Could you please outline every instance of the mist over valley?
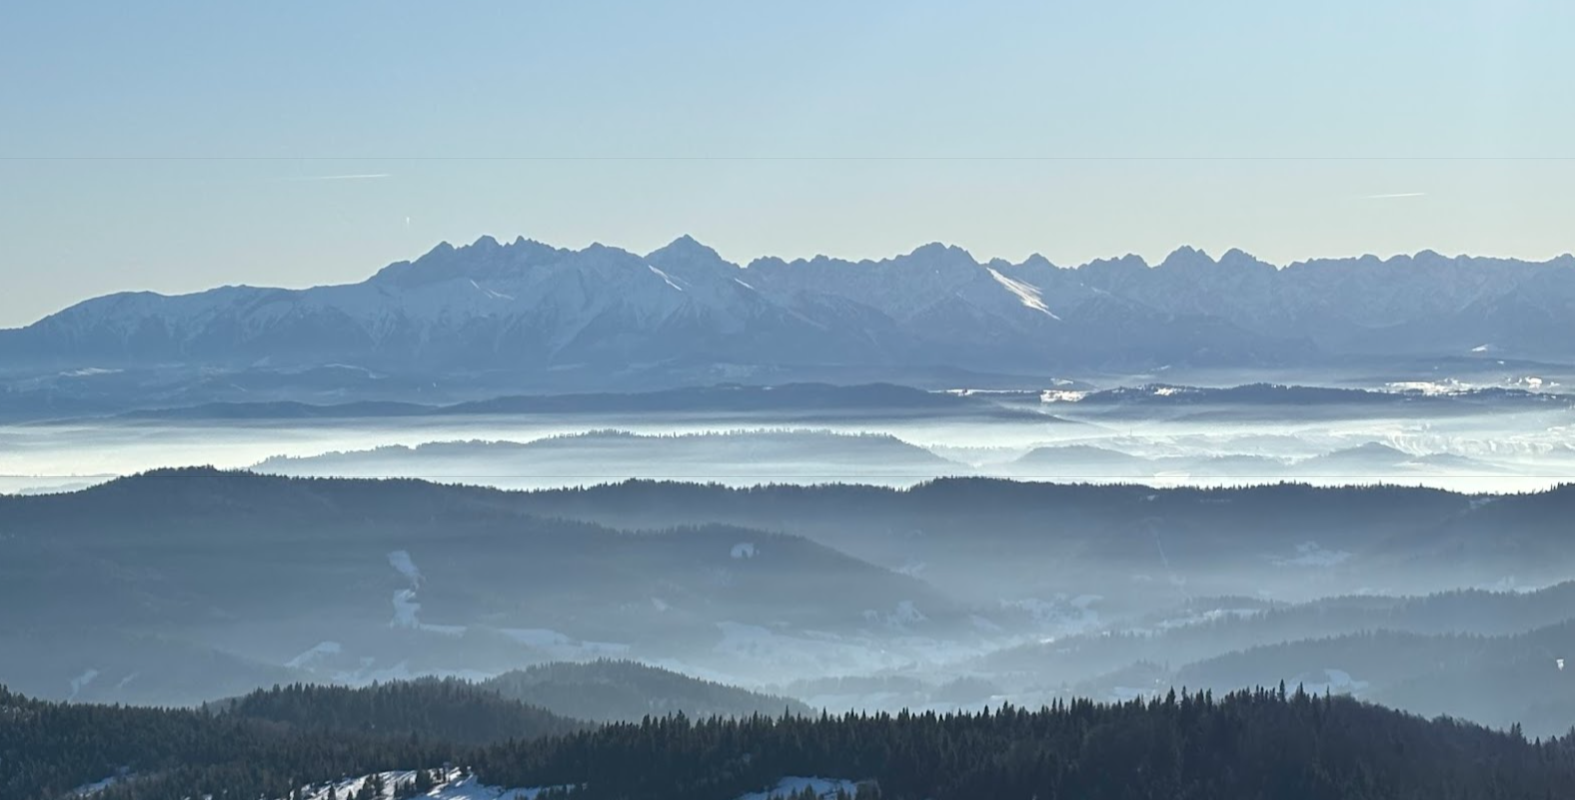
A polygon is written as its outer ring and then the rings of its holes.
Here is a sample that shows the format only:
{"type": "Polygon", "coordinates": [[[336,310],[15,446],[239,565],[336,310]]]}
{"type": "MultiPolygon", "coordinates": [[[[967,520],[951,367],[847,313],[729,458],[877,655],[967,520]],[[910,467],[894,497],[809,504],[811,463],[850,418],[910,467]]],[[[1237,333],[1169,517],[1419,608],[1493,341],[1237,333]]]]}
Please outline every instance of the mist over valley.
{"type": "MultiPolygon", "coordinates": [[[[153,338],[153,360],[99,352],[108,321],[69,337],[55,320],[0,341],[49,336],[50,373],[12,369],[0,421],[0,679],[16,697],[58,708],[181,707],[236,730],[298,730],[268,747],[298,747],[355,719],[370,753],[431,741],[479,755],[502,742],[587,742],[630,725],[853,724],[853,720],[965,720],[980,709],[1164,709],[1182,703],[1371,703],[1515,736],[1559,737],[1575,722],[1571,659],[1575,409],[1567,366],[1492,349],[1327,361],[1245,357],[1016,366],[869,369],[831,365],[719,371],[744,380],[682,383],[718,371],[664,363],[600,383],[566,379],[562,391],[524,391],[536,378],[463,380],[382,363],[200,365],[192,347],[215,347],[212,308],[190,339],[153,338]],[[57,371],[79,354],[97,366],[57,371]]],[[[376,279],[406,291],[444,281],[442,269],[515,269],[513,244],[485,263],[469,250],[389,268],[376,279]]],[[[490,792],[468,771],[340,774],[334,793],[423,781],[436,798],[490,792]]],[[[148,297],[85,304],[68,317],[158,315],[199,301],[148,297]]],[[[1053,327],[1048,294],[986,266],[988,283],[1053,327]]],[[[859,782],[771,772],[780,787],[851,791],[859,782]]],[[[647,274],[686,294],[702,284],[667,256],[647,274]]],[[[577,346],[631,354],[603,317],[577,346]]],[[[949,250],[922,249],[912,257],[981,268],[949,250]]],[[[511,756],[483,771],[501,782],[520,763],[511,756]]],[[[153,783],[114,775],[100,792],[153,783]]],[[[916,266],[848,265],[877,273],[916,266]]]]}

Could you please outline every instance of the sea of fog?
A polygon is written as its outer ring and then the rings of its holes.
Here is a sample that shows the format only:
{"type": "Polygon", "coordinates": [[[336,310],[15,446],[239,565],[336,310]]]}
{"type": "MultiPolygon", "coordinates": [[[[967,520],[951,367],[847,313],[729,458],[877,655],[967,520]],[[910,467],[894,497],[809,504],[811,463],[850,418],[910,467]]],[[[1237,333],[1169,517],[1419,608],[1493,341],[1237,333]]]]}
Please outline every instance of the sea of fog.
{"type": "Polygon", "coordinates": [[[1431,486],[1475,493],[1532,491],[1575,480],[1575,414],[1568,409],[1505,411],[1425,419],[1370,416],[1267,419],[1261,414],[1198,420],[1151,419],[1083,420],[1056,407],[1059,417],[909,417],[806,421],[760,414],[538,415],[214,422],[98,420],[71,423],[0,426],[0,493],[70,490],[126,474],[164,467],[207,465],[223,468],[253,468],[268,459],[301,458],[286,474],[336,475],[332,463],[314,463],[314,457],[445,442],[539,443],[601,430],[648,436],[813,432],[849,435],[882,434],[888,450],[859,456],[869,442],[850,441],[821,453],[825,436],[785,450],[689,447],[678,464],[658,440],[612,449],[595,442],[560,441],[549,456],[524,447],[502,462],[493,457],[473,470],[457,469],[453,454],[442,466],[426,464],[419,453],[407,454],[397,468],[379,472],[381,461],[363,463],[346,475],[414,477],[514,488],[572,486],[635,478],[707,481],[733,484],[854,482],[905,485],[936,476],[973,475],[1054,481],[1129,481],[1157,485],[1229,485],[1294,480],[1323,484],[1384,483],[1431,486]],[[896,445],[911,447],[896,460],[884,454],[896,445]]]}

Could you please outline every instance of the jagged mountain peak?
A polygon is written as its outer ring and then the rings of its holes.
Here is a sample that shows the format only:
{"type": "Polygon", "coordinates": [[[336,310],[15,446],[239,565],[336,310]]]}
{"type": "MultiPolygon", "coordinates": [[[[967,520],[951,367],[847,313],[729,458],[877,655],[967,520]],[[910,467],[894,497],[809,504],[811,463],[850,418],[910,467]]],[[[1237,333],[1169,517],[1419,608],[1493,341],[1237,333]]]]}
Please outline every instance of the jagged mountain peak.
{"type": "Polygon", "coordinates": [[[388,265],[373,276],[369,281],[406,286],[417,286],[456,278],[491,279],[517,274],[533,266],[561,259],[572,252],[520,237],[507,244],[501,244],[492,235],[482,235],[473,244],[456,247],[444,240],[416,260],[398,262],[388,265]]]}
{"type": "Polygon", "coordinates": [[[1145,272],[1150,269],[1150,265],[1142,256],[1132,253],[1128,253],[1117,257],[1096,259],[1086,263],[1077,269],[1086,270],[1090,272],[1113,271],[1145,272]]]}
{"type": "Polygon", "coordinates": [[[1233,247],[1222,254],[1218,262],[1223,265],[1258,265],[1271,266],[1241,248],[1233,247]]]}
{"type": "Polygon", "coordinates": [[[649,261],[660,265],[664,262],[669,263],[702,261],[728,263],[712,248],[685,233],[668,244],[649,253],[644,257],[649,261]]]}
{"type": "Polygon", "coordinates": [[[89,300],[21,330],[0,333],[0,367],[39,364],[57,370],[144,364],[302,365],[353,364],[386,371],[472,368],[547,375],[557,364],[602,371],[609,364],[686,362],[688,370],[892,367],[917,363],[999,372],[1097,365],[1203,364],[1238,367],[1368,355],[1458,354],[1492,341],[1496,357],[1575,359],[1566,309],[1575,308],[1575,256],[1537,263],[1421,252],[1410,256],[1313,260],[1280,269],[1236,248],[1217,259],[1194,247],[1179,247],[1153,269],[1136,254],[1062,269],[1037,253],[1016,266],[1001,258],[981,263],[964,248],[936,241],[881,260],[759,258],[742,269],[687,234],[645,255],[599,243],[574,251],[519,237],[505,243],[488,235],[464,246],[442,242],[415,260],[390,264],[365,282],[300,290],[233,287],[174,297],[130,292],[89,300]]]}
{"type": "Polygon", "coordinates": [[[916,248],[908,254],[907,258],[932,259],[939,259],[943,258],[955,261],[965,260],[977,263],[969,252],[960,246],[946,244],[938,241],[925,244],[916,248]]]}
{"type": "Polygon", "coordinates": [[[1208,253],[1200,249],[1187,245],[1182,245],[1171,252],[1158,264],[1156,268],[1166,269],[1183,268],[1193,266],[1212,266],[1217,263],[1208,253]]]}
{"type": "Polygon", "coordinates": [[[667,251],[672,253],[693,254],[703,254],[716,255],[716,250],[702,243],[689,234],[682,234],[655,252],[667,251]]]}

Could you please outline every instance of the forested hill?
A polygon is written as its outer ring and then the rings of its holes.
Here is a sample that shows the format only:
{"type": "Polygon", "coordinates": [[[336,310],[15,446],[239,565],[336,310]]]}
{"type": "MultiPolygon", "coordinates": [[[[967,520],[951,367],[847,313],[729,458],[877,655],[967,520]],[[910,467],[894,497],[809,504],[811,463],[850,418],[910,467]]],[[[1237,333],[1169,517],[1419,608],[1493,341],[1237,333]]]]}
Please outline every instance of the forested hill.
{"type": "Polygon", "coordinates": [[[882,797],[945,800],[988,798],[1463,798],[1564,796],[1575,777],[1575,737],[1540,742],[1442,718],[1432,721],[1345,698],[1289,693],[1282,687],[1227,695],[1185,694],[1109,706],[1078,700],[1035,711],[1008,707],[961,715],[916,714],[710,721],[667,719],[606,727],[576,736],[494,747],[479,754],[474,767],[484,783],[505,786],[584,785],[571,798],[645,800],[738,797],[790,775],[818,775],[877,784],[882,797]]]}
{"type": "Polygon", "coordinates": [[[457,756],[450,743],[415,737],[380,736],[366,731],[313,727],[309,729],[255,718],[197,710],[59,703],[32,700],[0,688],[0,798],[7,800],[54,800],[74,794],[73,790],[124,774],[128,780],[108,787],[101,798],[183,798],[208,794],[253,797],[266,790],[283,789],[314,776],[358,774],[385,763],[442,763],[457,756]]]}
{"type": "Polygon", "coordinates": [[[252,797],[265,790],[287,790],[293,783],[363,773],[387,764],[443,764],[474,746],[582,731],[589,726],[462,681],[430,679],[357,688],[297,685],[263,690],[196,710],[45,702],[0,689],[0,799],[59,798],[74,789],[121,774],[130,775],[127,797],[150,798],[231,794],[252,797]]]}
{"type": "Polygon", "coordinates": [[[0,689],[0,796],[10,800],[58,800],[82,786],[119,773],[127,776],[97,792],[98,800],[174,800],[193,796],[287,798],[304,785],[389,770],[469,764],[479,787],[579,786],[565,795],[586,800],[732,800],[792,776],[816,775],[879,787],[879,797],[898,799],[1049,798],[1537,798],[1562,796],[1575,781],[1575,736],[1542,741],[1445,719],[1431,721],[1345,698],[1310,695],[1281,688],[1225,695],[1183,694],[1113,705],[1074,700],[1036,711],[1009,707],[961,715],[921,714],[722,718],[658,717],[545,738],[523,739],[470,747],[327,722],[371,695],[345,703],[355,693],[282,690],[263,703],[294,708],[289,723],[225,713],[38,702],[0,689]]]}
{"type": "Polygon", "coordinates": [[[539,706],[499,696],[496,692],[458,679],[425,679],[355,688],[298,684],[253,692],[237,700],[211,707],[241,718],[270,721],[313,732],[359,732],[385,736],[415,736],[459,744],[478,744],[509,739],[563,734],[586,728],[586,724],[561,716],[539,706]]]}
{"type": "Polygon", "coordinates": [[[810,708],[798,700],[761,694],[630,661],[600,660],[588,663],[556,662],[504,673],[478,684],[507,698],[538,706],[568,717],[599,722],[636,721],[643,717],[683,713],[695,718],[747,716],[753,714],[809,713],[810,708]]]}

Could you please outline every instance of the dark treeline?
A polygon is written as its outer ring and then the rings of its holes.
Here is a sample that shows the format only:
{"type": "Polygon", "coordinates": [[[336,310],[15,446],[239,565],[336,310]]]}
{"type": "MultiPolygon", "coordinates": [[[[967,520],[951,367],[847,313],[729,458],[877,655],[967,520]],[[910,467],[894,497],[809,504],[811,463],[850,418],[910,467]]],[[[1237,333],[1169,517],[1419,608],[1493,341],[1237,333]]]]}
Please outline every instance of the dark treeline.
{"type": "Polygon", "coordinates": [[[77,787],[123,773],[134,777],[97,795],[104,800],[200,797],[206,795],[239,797],[286,796],[292,787],[320,777],[360,774],[394,763],[441,763],[455,756],[453,745],[428,739],[376,736],[354,731],[308,731],[277,723],[188,709],[164,709],[35,702],[0,689],[0,796],[10,800],[55,800],[77,787]]]}
{"type": "Polygon", "coordinates": [[[1169,556],[1208,564],[1309,541],[1379,560],[1429,558],[1451,565],[1463,555],[1498,565],[1536,566],[1542,557],[1564,562],[1570,557],[1562,526],[1575,503],[1575,486],[1563,486],[1540,493],[1479,498],[1441,490],[1390,485],[1323,487],[1291,482],[1241,487],[1150,487],[1134,484],[1062,484],[959,477],[927,481],[906,489],[852,485],[770,485],[742,488],[648,480],[512,494],[513,507],[537,514],[583,519],[625,528],[716,521],[779,530],[840,542],[890,530],[917,529],[936,537],[961,535],[971,544],[1004,540],[1015,544],[1086,543],[1102,556],[1117,556],[1133,543],[1123,532],[1138,530],[1151,537],[1146,521],[1161,520],[1168,535],[1186,538],[1188,549],[1169,556]]]}
{"type": "Polygon", "coordinates": [[[585,724],[499,694],[468,682],[452,679],[423,679],[414,681],[385,683],[362,688],[298,684],[257,691],[231,702],[209,706],[240,717],[276,722],[306,731],[357,731],[369,734],[406,737],[414,735],[457,744],[478,744],[509,739],[564,734],[585,728],[585,724]]]}
{"type": "Polygon", "coordinates": [[[183,709],[40,702],[0,688],[0,799],[13,800],[56,798],[77,787],[123,773],[136,776],[122,786],[107,789],[100,798],[174,798],[203,796],[284,797],[301,784],[411,765],[438,765],[457,759],[467,746],[573,732],[586,726],[459,681],[426,680],[353,689],[298,685],[259,691],[238,699],[197,709],[183,709]]]}
{"type": "Polygon", "coordinates": [[[586,800],[728,800],[799,774],[870,782],[883,798],[1277,798],[1538,798],[1560,796],[1575,779],[1575,735],[1542,741],[1441,718],[1433,721],[1344,698],[1311,695],[1282,688],[1225,695],[1171,693],[1163,698],[1108,706],[1078,699],[1035,711],[1009,707],[972,714],[919,714],[718,718],[654,717],[546,738],[514,739],[469,748],[408,735],[381,735],[353,728],[353,715],[337,716],[376,692],[346,704],[344,692],[283,689],[256,702],[297,709],[298,725],[216,712],[41,703],[0,691],[0,795],[10,800],[54,800],[75,787],[126,770],[132,777],[98,794],[101,800],[171,800],[193,796],[285,798],[302,785],[387,770],[469,764],[483,784],[511,787],[570,786],[565,794],[586,800]]]}
{"type": "MultiPolygon", "coordinates": [[[[1388,519],[1418,513],[1443,516],[1467,509],[1468,497],[1442,490],[1384,485],[1352,487],[1319,487],[1293,482],[1242,487],[1152,487],[1134,484],[1026,483],[997,478],[943,478],[903,488],[845,484],[808,485],[776,484],[746,487],[644,480],[524,493],[533,505],[593,509],[700,508],[713,518],[726,513],[791,513],[795,519],[836,518],[848,507],[861,504],[865,513],[940,514],[961,517],[968,511],[986,510],[1004,513],[1151,514],[1157,506],[1133,505],[1140,502],[1158,503],[1165,510],[1197,505],[1201,501],[1232,500],[1232,507],[1208,509],[1217,517],[1243,516],[1262,509],[1277,510],[1280,517],[1287,507],[1335,518],[1371,518],[1375,511],[1388,519]],[[989,504],[958,504],[959,500],[991,500],[989,504]]],[[[1545,494],[1559,496],[1564,490],[1556,490],[1545,494]]]]}
{"type": "Polygon", "coordinates": [[[1010,708],[963,715],[920,714],[700,721],[672,718],[608,727],[563,738],[490,748],[476,757],[477,774],[485,783],[509,786],[585,785],[573,797],[660,800],[671,798],[732,798],[788,775],[816,775],[877,782],[885,798],[1290,798],[1419,798],[1544,797],[1563,792],[1575,774],[1575,742],[1568,738],[1543,742],[1443,719],[1432,721],[1343,698],[1315,697],[1283,690],[1213,695],[1184,694],[1112,706],[1077,700],[1037,711],[1010,708]]]}

